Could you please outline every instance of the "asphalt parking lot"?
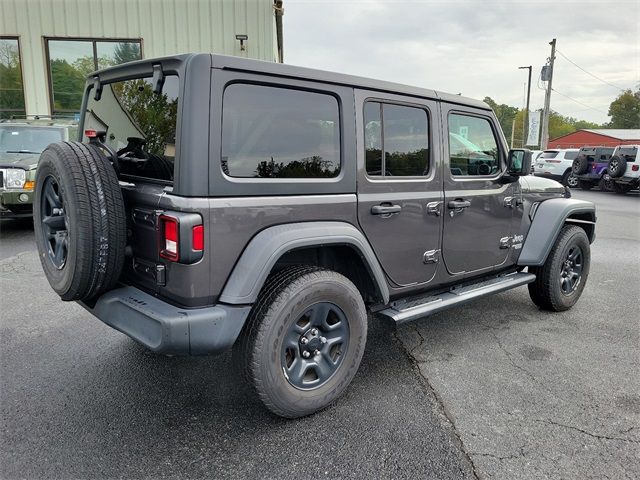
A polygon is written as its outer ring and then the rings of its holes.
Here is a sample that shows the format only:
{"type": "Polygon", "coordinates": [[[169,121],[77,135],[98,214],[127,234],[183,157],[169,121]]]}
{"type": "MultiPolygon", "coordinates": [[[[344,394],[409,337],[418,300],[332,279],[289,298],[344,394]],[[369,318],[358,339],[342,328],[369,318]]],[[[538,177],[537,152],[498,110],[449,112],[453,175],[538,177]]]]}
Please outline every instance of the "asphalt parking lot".
{"type": "Polygon", "coordinates": [[[624,197],[600,192],[575,192],[575,197],[596,201],[598,212],[597,240],[593,247],[590,278],[580,302],[570,312],[551,314],[536,310],[523,287],[396,329],[373,318],[364,362],[348,393],[329,409],[299,421],[284,421],[265,412],[233,373],[230,357],[171,358],[151,354],[123,335],[101,324],[77,305],[60,302],[43,277],[35,249],[32,226],[24,222],[0,223],[0,478],[418,478],[639,478],[640,474],[640,320],[636,305],[640,275],[640,199],[636,193],[624,197]]]}

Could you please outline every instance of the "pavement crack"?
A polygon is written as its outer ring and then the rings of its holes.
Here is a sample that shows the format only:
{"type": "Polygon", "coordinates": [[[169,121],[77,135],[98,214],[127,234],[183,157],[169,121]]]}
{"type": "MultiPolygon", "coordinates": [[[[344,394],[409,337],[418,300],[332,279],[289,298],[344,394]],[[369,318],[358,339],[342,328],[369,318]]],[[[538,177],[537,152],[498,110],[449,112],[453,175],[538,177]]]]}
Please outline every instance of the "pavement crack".
{"type": "Polygon", "coordinates": [[[427,391],[435,400],[438,413],[443,417],[449,426],[455,442],[459,447],[463,457],[470,468],[474,478],[479,480],[485,477],[485,475],[480,474],[471,456],[467,451],[464,443],[461,434],[456,427],[453,417],[445,406],[444,401],[437,392],[431,383],[428,377],[422,373],[417,361],[413,355],[413,352],[424,344],[426,340],[415,324],[409,324],[416,333],[420,339],[420,344],[408,350],[404,346],[403,342],[398,337],[397,330],[391,334],[405,352],[407,352],[407,356],[415,369],[417,370],[418,375],[427,391]]]}
{"type": "MultiPolygon", "coordinates": [[[[536,419],[535,421],[539,423],[545,423],[564,428],[573,430],[594,438],[602,440],[620,441],[632,443],[636,444],[640,444],[640,441],[636,440],[599,434],[593,433],[575,426],[565,424],[551,420],[545,419],[536,419]]],[[[627,432],[634,428],[633,426],[631,429],[627,430],[627,432]]],[[[620,433],[626,433],[625,431],[620,433]]]]}
{"type": "Polygon", "coordinates": [[[512,366],[518,370],[522,372],[535,383],[541,387],[548,392],[553,393],[549,388],[527,369],[517,363],[514,359],[511,352],[505,347],[492,327],[487,325],[484,325],[488,330],[494,338],[497,344],[500,349],[505,355],[507,359],[512,366]]]}

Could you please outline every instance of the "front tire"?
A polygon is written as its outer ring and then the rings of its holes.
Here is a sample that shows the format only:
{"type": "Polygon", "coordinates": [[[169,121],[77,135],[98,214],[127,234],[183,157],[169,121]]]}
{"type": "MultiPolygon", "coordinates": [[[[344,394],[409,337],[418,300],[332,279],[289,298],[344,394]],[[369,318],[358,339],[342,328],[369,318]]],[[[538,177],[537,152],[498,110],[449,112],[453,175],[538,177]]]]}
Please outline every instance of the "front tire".
{"type": "Polygon", "coordinates": [[[253,308],[233,357],[243,364],[246,375],[261,401],[274,414],[287,418],[301,417],[325,408],[340,396],[355,376],[365,348],[367,332],[367,314],[361,295],[353,283],[336,272],[317,267],[289,267],[270,277],[253,308]]]}
{"type": "Polygon", "coordinates": [[[529,272],[536,274],[536,280],[528,285],[529,293],[532,300],[540,309],[558,312],[570,309],[579,299],[585,286],[588,277],[590,266],[590,246],[588,238],[584,230],[578,226],[565,225],[560,232],[556,241],[543,266],[539,267],[529,267],[529,272]]]}

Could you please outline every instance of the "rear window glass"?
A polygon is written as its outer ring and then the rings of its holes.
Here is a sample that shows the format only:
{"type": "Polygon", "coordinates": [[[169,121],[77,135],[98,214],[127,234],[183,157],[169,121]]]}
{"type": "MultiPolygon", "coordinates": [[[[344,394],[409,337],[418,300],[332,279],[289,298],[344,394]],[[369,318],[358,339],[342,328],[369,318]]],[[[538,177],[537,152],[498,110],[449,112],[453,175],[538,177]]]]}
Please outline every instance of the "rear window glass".
{"type": "Polygon", "coordinates": [[[542,153],[539,158],[545,159],[554,158],[558,155],[558,151],[546,151],[542,153]]]}
{"type": "Polygon", "coordinates": [[[577,151],[568,151],[566,152],[565,153],[564,158],[568,160],[573,160],[576,158],[577,158],[579,152],[577,151]]]}
{"type": "MultiPolygon", "coordinates": [[[[158,95],[152,91],[151,77],[104,84],[100,100],[95,100],[93,90],[89,90],[89,98],[85,115],[84,130],[90,129],[106,132],[106,143],[117,152],[120,159],[121,173],[126,175],[166,181],[172,181],[174,172],[179,83],[178,76],[168,74],[165,78],[162,92],[158,95]]],[[[84,136],[84,142],[89,140],[84,136]]]]}
{"type": "Polygon", "coordinates": [[[314,92],[266,86],[245,84],[232,84],[225,89],[223,101],[222,150],[222,169],[225,174],[233,177],[254,178],[335,178],[340,172],[340,147],[339,108],[337,99],[331,95],[314,92]]]}

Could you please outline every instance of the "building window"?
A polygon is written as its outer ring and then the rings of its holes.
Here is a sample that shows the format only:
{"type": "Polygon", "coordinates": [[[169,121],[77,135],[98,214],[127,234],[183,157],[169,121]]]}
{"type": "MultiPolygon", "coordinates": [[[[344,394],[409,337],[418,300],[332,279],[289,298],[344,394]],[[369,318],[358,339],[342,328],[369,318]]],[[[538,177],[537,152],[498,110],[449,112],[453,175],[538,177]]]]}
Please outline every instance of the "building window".
{"type": "Polygon", "coordinates": [[[97,70],[142,58],[141,40],[128,40],[56,39],[47,39],[48,71],[52,114],[69,113],[78,113],[80,109],[87,75],[97,70]]]}
{"type": "Polygon", "coordinates": [[[225,174],[235,177],[284,178],[335,178],[340,172],[340,146],[339,107],[337,99],[331,95],[307,91],[246,84],[232,84],[225,89],[223,101],[222,152],[222,169],[225,174]]]}
{"type": "Polygon", "coordinates": [[[365,123],[365,150],[367,174],[371,176],[385,176],[404,177],[427,176],[429,169],[429,153],[428,116],[426,111],[420,108],[374,102],[366,102],[364,111],[365,123]]]}
{"type": "Polygon", "coordinates": [[[25,105],[21,66],[21,59],[20,54],[19,41],[17,37],[0,37],[0,118],[9,118],[13,116],[25,116],[25,105]]]}

